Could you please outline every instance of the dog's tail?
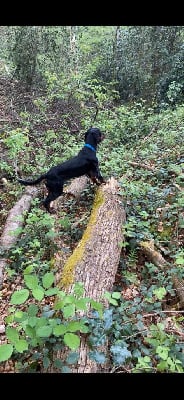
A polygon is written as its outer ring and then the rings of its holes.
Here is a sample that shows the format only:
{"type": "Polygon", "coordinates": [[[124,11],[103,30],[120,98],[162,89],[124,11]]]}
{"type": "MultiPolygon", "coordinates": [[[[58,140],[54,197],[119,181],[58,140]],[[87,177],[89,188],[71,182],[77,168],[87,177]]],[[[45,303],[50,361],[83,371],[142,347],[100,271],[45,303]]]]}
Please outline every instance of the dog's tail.
{"type": "Polygon", "coordinates": [[[35,185],[39,184],[42,180],[46,178],[46,176],[48,175],[44,174],[42,175],[38,178],[34,180],[25,180],[18,178],[17,179],[20,184],[25,185],[35,185]]]}

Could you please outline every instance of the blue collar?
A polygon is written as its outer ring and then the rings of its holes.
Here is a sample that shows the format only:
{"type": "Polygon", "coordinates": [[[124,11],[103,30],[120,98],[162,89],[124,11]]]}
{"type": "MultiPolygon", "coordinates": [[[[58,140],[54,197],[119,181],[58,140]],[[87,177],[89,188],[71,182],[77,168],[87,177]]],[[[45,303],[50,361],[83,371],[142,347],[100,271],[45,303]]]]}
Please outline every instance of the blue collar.
{"type": "Polygon", "coordinates": [[[93,146],[89,144],[85,144],[84,146],[89,148],[95,152],[96,152],[96,150],[93,146]]]}

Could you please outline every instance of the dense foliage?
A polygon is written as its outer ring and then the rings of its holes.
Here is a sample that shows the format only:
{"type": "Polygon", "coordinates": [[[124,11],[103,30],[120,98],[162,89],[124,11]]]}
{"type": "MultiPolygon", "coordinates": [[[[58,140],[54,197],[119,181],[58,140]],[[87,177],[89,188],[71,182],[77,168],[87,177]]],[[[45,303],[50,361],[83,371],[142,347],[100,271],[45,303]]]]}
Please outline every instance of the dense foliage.
{"type": "MultiPolygon", "coordinates": [[[[177,308],[178,300],[172,278],[174,274],[183,283],[184,273],[184,216],[183,212],[184,148],[183,142],[184,122],[183,89],[183,27],[117,27],[113,26],[69,27],[1,27],[1,62],[0,66],[3,112],[0,145],[1,145],[0,178],[6,178],[9,186],[1,184],[1,233],[9,210],[22,193],[22,187],[17,186],[14,178],[17,170],[25,177],[38,175],[53,165],[72,156],[79,150],[85,129],[94,124],[106,132],[106,137],[98,152],[102,174],[107,178],[115,176],[119,183],[122,203],[126,211],[126,224],[122,227],[125,238],[113,293],[104,294],[109,302],[108,310],[90,298],[83,298],[83,289],[80,283],[76,284],[73,295],[67,295],[53,284],[56,271],[52,256],[57,249],[57,242],[54,230],[54,217],[43,212],[39,207],[39,199],[34,200],[17,244],[8,254],[9,266],[6,272],[6,283],[12,290],[1,290],[1,299],[6,298],[6,340],[0,347],[0,364],[4,369],[6,360],[13,362],[17,371],[31,372],[48,371],[52,364],[62,372],[68,372],[78,359],[79,335],[86,334],[91,351],[89,357],[101,365],[108,359],[110,372],[184,372],[183,341],[183,309],[177,308]],[[169,268],[161,269],[145,257],[140,246],[141,241],[154,241],[155,246],[168,263],[169,268]],[[53,357],[53,352],[66,348],[70,349],[64,361],[53,357]],[[93,308],[90,317],[78,318],[78,311],[86,311],[89,305],[93,308]],[[108,355],[98,350],[107,340],[109,344],[108,355]],[[15,283],[20,276],[18,291],[15,283]]],[[[59,233],[63,238],[63,252],[71,253],[81,237],[87,224],[94,196],[94,188],[89,186],[81,196],[80,206],[72,199],[65,199],[58,219],[59,233]]]]}
{"type": "Polygon", "coordinates": [[[184,67],[183,26],[54,26],[15,26],[13,27],[2,27],[0,32],[1,38],[2,67],[6,65],[10,72],[13,72],[15,77],[25,82],[28,91],[32,87],[45,86],[49,82],[51,86],[57,81],[63,94],[67,89],[68,97],[73,92],[75,98],[76,92],[81,95],[87,90],[91,88],[91,82],[96,79],[101,86],[113,85],[123,102],[129,102],[141,97],[149,102],[155,101],[157,107],[163,107],[167,104],[174,105],[182,102],[184,83],[183,71],[184,67]]]}

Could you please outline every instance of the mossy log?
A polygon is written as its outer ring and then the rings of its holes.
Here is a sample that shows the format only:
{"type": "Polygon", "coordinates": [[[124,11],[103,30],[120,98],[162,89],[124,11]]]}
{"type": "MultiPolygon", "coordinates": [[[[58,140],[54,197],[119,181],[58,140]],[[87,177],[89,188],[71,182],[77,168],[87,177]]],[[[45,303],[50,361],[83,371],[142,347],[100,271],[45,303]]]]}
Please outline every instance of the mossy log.
{"type": "MultiPolygon", "coordinates": [[[[105,185],[101,185],[97,190],[89,222],[81,240],[74,251],[65,264],[62,271],[58,286],[71,294],[74,282],[82,282],[84,286],[84,296],[90,297],[97,301],[101,301],[106,291],[112,291],[116,273],[119,263],[123,239],[122,228],[125,218],[125,212],[118,191],[119,190],[117,182],[113,177],[105,185]]],[[[78,373],[95,372],[104,372],[109,367],[106,365],[99,366],[95,362],[90,360],[88,356],[89,349],[87,343],[86,338],[82,336],[79,351],[79,359],[77,367],[73,368],[72,372],[78,373]]],[[[64,354],[60,353],[56,356],[62,359],[64,354]]],[[[103,352],[107,351],[107,347],[103,347],[103,352]]],[[[105,307],[109,303],[104,301],[105,307]]]]}
{"type": "Polygon", "coordinates": [[[104,279],[105,281],[105,290],[111,290],[117,268],[119,261],[121,249],[121,244],[123,239],[122,234],[122,225],[125,221],[125,213],[118,192],[118,186],[117,181],[113,178],[111,178],[106,185],[101,185],[97,190],[89,222],[81,240],[72,254],[64,266],[58,286],[67,289],[75,282],[83,282],[86,290],[85,295],[90,296],[94,299],[98,300],[104,292],[104,279]]]}
{"type": "Polygon", "coordinates": [[[32,200],[37,196],[38,192],[37,188],[33,187],[29,187],[22,196],[13,207],[10,211],[7,218],[2,234],[0,240],[0,247],[3,255],[0,261],[0,287],[2,286],[3,280],[3,273],[7,262],[6,258],[4,254],[14,245],[15,245],[20,234],[20,230],[24,223],[24,212],[29,210],[32,200]]]}

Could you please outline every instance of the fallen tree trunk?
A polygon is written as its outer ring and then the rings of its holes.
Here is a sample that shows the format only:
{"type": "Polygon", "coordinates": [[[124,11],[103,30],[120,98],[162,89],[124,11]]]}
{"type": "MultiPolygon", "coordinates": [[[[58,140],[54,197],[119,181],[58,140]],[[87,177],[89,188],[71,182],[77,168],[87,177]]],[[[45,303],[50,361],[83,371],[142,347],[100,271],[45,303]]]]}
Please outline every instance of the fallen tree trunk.
{"type": "Polygon", "coordinates": [[[2,286],[3,280],[3,272],[6,265],[6,258],[4,255],[17,241],[20,234],[20,230],[24,223],[23,213],[29,209],[32,201],[37,195],[38,191],[35,187],[30,187],[32,188],[27,188],[25,193],[18,201],[10,211],[5,224],[3,232],[1,236],[0,242],[0,246],[3,256],[0,261],[0,287],[2,286]]]}
{"type": "Polygon", "coordinates": [[[142,164],[136,162],[130,161],[128,163],[133,166],[140,168],[146,169],[147,170],[154,171],[155,167],[153,166],[142,164]]]}
{"type": "Polygon", "coordinates": [[[154,241],[141,241],[139,244],[140,248],[151,262],[161,269],[164,270],[165,267],[169,265],[162,255],[154,248],[154,241]]]}
{"type": "Polygon", "coordinates": [[[87,176],[84,176],[77,178],[72,181],[71,184],[64,189],[64,193],[73,195],[74,197],[78,198],[83,190],[84,190],[87,185],[88,180],[87,176]]]}
{"type": "MultiPolygon", "coordinates": [[[[151,262],[161,269],[162,270],[167,269],[172,266],[171,265],[171,264],[167,262],[163,256],[156,250],[154,248],[154,242],[152,241],[143,241],[139,243],[141,249],[151,262]]],[[[171,277],[172,277],[173,286],[176,291],[177,296],[179,300],[179,308],[182,309],[184,308],[184,283],[178,279],[176,275],[172,273],[171,277]]]]}
{"type": "MultiPolygon", "coordinates": [[[[7,259],[4,255],[12,246],[16,244],[22,228],[24,224],[24,219],[23,214],[30,209],[31,202],[38,194],[38,188],[34,186],[35,187],[30,187],[26,188],[25,192],[9,212],[0,240],[0,248],[3,255],[0,260],[0,289],[3,282],[3,272],[5,268],[7,263],[7,259]]],[[[88,180],[87,176],[83,176],[74,180],[73,180],[69,186],[67,186],[64,192],[67,194],[70,194],[75,197],[79,197],[81,192],[82,192],[87,184],[88,180]]]]}
{"type": "MultiPolygon", "coordinates": [[[[82,282],[84,287],[84,296],[89,297],[97,301],[101,301],[106,291],[112,291],[116,273],[119,264],[121,249],[121,244],[123,240],[122,226],[125,221],[125,212],[122,206],[118,192],[118,185],[116,179],[112,178],[105,185],[101,185],[97,190],[89,222],[81,240],[73,253],[69,258],[63,268],[58,286],[71,294],[74,282],[82,282]]],[[[88,356],[89,349],[85,337],[80,337],[79,357],[78,364],[72,370],[72,372],[82,373],[103,371],[108,366],[98,366],[95,361],[90,360],[88,356]]],[[[58,352],[57,358],[63,359],[63,352],[58,352]]],[[[105,345],[103,352],[108,351],[105,345]]],[[[104,304],[107,306],[108,302],[104,300],[104,304]]]]}

